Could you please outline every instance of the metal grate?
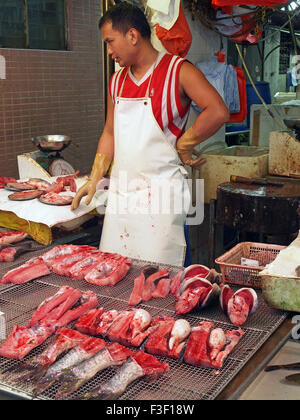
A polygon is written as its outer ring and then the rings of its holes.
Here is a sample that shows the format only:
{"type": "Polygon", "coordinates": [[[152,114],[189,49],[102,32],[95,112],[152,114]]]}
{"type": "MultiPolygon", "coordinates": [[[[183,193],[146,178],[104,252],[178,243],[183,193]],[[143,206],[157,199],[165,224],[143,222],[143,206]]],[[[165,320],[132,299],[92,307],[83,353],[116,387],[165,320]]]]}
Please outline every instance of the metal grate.
{"type": "MultiPolygon", "coordinates": [[[[182,359],[176,360],[159,357],[159,359],[168,362],[171,370],[154,382],[149,382],[145,379],[141,379],[130,385],[120,399],[125,400],[210,400],[216,398],[254,354],[286,318],[286,313],[272,309],[265,303],[259,290],[259,304],[257,312],[251,317],[243,327],[245,334],[239,344],[228,357],[222,369],[217,372],[212,369],[196,367],[185,364],[182,359]]],[[[142,261],[134,261],[133,266],[126,278],[113,287],[96,286],[82,281],[73,281],[68,278],[53,274],[23,285],[14,286],[0,292],[0,310],[5,313],[8,333],[14,324],[26,325],[30,319],[33,311],[41,301],[55,293],[63,285],[68,284],[83,291],[90,290],[94,291],[98,297],[99,306],[103,306],[105,310],[115,309],[119,310],[128,308],[128,300],[132,290],[134,280],[144,266],[150,263],[142,261]]],[[[14,394],[32,398],[32,389],[30,384],[15,384],[14,376],[5,371],[10,367],[17,367],[20,362],[0,357],[0,389],[7,390],[14,394]]],[[[184,317],[194,326],[204,320],[212,320],[216,326],[228,330],[236,328],[232,325],[217,304],[200,312],[193,312],[184,317]]],[[[174,296],[169,296],[165,299],[154,299],[138,306],[149,311],[153,317],[159,315],[167,315],[179,318],[174,312],[175,300],[174,296]]],[[[110,379],[115,372],[115,369],[107,369],[98,374],[77,392],[72,395],[74,399],[110,379]]],[[[59,386],[55,384],[37,398],[41,399],[55,399],[59,386]]],[[[30,353],[24,360],[26,362],[41,351],[49,344],[50,338],[41,346],[30,353]]],[[[170,268],[172,277],[180,268],[161,264],[159,268],[170,268]]]]}

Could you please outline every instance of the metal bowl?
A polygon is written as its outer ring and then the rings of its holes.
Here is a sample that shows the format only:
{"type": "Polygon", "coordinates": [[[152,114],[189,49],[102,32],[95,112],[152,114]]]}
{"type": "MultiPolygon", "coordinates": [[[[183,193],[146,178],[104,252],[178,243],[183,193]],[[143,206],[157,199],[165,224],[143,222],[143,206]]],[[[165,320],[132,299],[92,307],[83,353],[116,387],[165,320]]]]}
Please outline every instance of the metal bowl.
{"type": "Polygon", "coordinates": [[[63,150],[67,147],[68,147],[71,142],[71,140],[70,136],[62,135],[47,135],[43,136],[39,136],[31,138],[31,140],[35,145],[37,147],[42,151],[45,152],[59,152],[63,150]]]}
{"type": "Polygon", "coordinates": [[[300,130],[300,118],[295,118],[289,117],[291,118],[284,118],[284,122],[288,128],[292,129],[293,130],[300,130]]]}

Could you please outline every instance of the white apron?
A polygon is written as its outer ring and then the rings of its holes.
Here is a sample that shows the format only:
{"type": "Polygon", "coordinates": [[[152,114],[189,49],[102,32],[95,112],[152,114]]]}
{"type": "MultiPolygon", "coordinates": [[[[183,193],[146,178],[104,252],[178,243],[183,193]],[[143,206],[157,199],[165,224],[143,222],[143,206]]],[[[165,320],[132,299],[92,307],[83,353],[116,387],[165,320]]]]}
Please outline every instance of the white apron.
{"type": "Polygon", "coordinates": [[[182,165],[177,152],[167,139],[154,117],[149,93],[152,76],[150,78],[148,89],[145,98],[121,98],[126,75],[119,96],[115,101],[114,122],[114,162],[111,174],[107,205],[100,245],[100,250],[104,252],[115,252],[128,257],[143,260],[180,266],[184,263],[186,247],[184,232],[184,223],[190,206],[190,194],[186,178],[186,172],[182,165]]]}

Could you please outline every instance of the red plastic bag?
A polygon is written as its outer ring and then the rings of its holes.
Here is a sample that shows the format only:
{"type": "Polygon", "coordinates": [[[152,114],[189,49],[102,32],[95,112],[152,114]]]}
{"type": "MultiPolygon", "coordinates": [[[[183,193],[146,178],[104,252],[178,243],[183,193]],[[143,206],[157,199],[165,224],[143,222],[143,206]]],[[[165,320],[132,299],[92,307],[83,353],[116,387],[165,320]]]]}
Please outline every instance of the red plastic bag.
{"type": "Polygon", "coordinates": [[[236,67],[234,67],[237,72],[237,76],[239,92],[240,102],[240,111],[241,112],[232,114],[231,113],[229,122],[240,123],[244,121],[247,115],[247,98],[246,81],[243,69],[236,67]]]}
{"type": "Polygon", "coordinates": [[[181,57],[185,57],[189,51],[192,41],[192,35],[189,26],[185,17],[183,9],[180,4],[180,9],[178,18],[172,28],[168,30],[162,27],[158,23],[156,26],[156,34],[159,39],[168,52],[181,57]]]}
{"type": "Polygon", "coordinates": [[[241,31],[240,31],[236,33],[231,36],[232,40],[236,42],[242,42],[246,41],[250,43],[250,44],[254,44],[258,42],[262,35],[262,31],[260,27],[255,24],[255,27],[251,21],[251,18],[256,16],[254,14],[250,14],[242,18],[243,23],[242,27],[241,31]]]}
{"type": "Polygon", "coordinates": [[[212,0],[212,5],[218,7],[231,6],[236,5],[240,6],[245,5],[255,5],[268,7],[272,7],[277,4],[284,4],[288,2],[288,0],[212,0]]]}

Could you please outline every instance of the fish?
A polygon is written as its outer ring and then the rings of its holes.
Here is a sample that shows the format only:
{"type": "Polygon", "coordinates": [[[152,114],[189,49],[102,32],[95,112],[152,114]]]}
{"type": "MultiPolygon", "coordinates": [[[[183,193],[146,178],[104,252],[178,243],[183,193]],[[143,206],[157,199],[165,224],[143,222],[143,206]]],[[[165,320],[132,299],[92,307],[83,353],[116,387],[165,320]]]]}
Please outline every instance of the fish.
{"type": "Polygon", "coordinates": [[[233,324],[237,326],[241,326],[247,321],[248,317],[256,312],[258,305],[258,298],[257,294],[254,289],[250,288],[242,288],[234,293],[233,292],[228,285],[222,286],[220,297],[220,303],[223,310],[233,324]]]}
{"type": "Polygon", "coordinates": [[[115,310],[109,310],[111,311],[104,312],[101,317],[98,325],[96,331],[97,335],[99,335],[103,337],[106,337],[107,332],[110,327],[118,316],[119,315],[119,311],[115,310]]]}
{"type": "Polygon", "coordinates": [[[43,193],[43,191],[41,190],[34,190],[32,191],[26,191],[16,192],[8,196],[8,199],[12,201],[27,201],[32,200],[36,198],[39,198],[43,193]]]}
{"type": "Polygon", "coordinates": [[[0,245],[8,245],[16,243],[21,241],[28,237],[28,235],[26,232],[20,231],[17,231],[13,232],[0,232],[0,245]]]}
{"type": "Polygon", "coordinates": [[[62,384],[56,395],[56,399],[62,399],[78,390],[82,386],[95,376],[99,372],[109,367],[114,366],[122,365],[133,352],[117,343],[110,343],[90,359],[75,366],[70,370],[65,372],[61,378],[62,384]]]}
{"type": "Polygon", "coordinates": [[[104,312],[104,308],[102,307],[100,308],[96,308],[89,311],[80,317],[78,319],[75,324],[74,328],[80,332],[84,334],[87,334],[93,336],[97,335],[97,328],[100,322],[102,316],[104,312]]]}
{"type": "Polygon", "coordinates": [[[85,280],[85,276],[93,269],[102,261],[105,259],[105,253],[98,251],[99,252],[94,252],[89,255],[85,258],[79,261],[73,265],[72,266],[69,270],[69,275],[72,279],[77,281],[80,280],[84,281],[85,280]]]}
{"type": "Polygon", "coordinates": [[[42,203],[50,205],[59,206],[63,206],[70,205],[72,202],[74,198],[73,196],[51,192],[49,192],[39,197],[39,201],[42,203]]]}
{"type": "Polygon", "coordinates": [[[44,262],[39,258],[33,258],[28,261],[24,264],[18,267],[7,272],[1,279],[0,284],[7,284],[11,283],[18,284],[23,284],[32,280],[38,278],[51,274],[50,270],[44,262]]]}
{"type": "Polygon", "coordinates": [[[46,190],[51,186],[51,183],[45,180],[38,178],[30,178],[28,182],[28,183],[32,185],[39,190],[47,191],[46,190]]]}
{"type": "Polygon", "coordinates": [[[14,178],[6,177],[0,177],[0,189],[3,189],[4,188],[6,184],[11,182],[12,183],[16,182],[18,181],[14,178]]]}
{"type": "Polygon", "coordinates": [[[114,258],[107,258],[93,269],[85,276],[85,280],[89,283],[104,286],[114,286],[126,276],[132,265],[132,260],[128,258],[120,256],[118,259],[114,258]]]}
{"type": "Polygon", "coordinates": [[[45,372],[48,370],[49,366],[53,364],[61,354],[71,349],[87,338],[88,337],[74,330],[66,328],[62,328],[57,331],[55,336],[50,343],[42,353],[34,357],[25,363],[23,363],[22,369],[20,365],[16,367],[16,371],[24,370],[30,371],[22,375],[17,378],[17,382],[27,381],[28,382],[36,381],[40,378],[44,376],[45,372]]]}
{"type": "Polygon", "coordinates": [[[50,366],[44,374],[37,382],[33,391],[33,395],[38,395],[46,390],[62,377],[62,375],[73,367],[90,359],[96,354],[102,350],[106,345],[105,341],[99,338],[90,337],[86,337],[83,341],[79,342],[77,346],[74,347],[66,354],[50,366]]]}
{"type": "Polygon", "coordinates": [[[55,329],[54,327],[45,327],[40,325],[36,325],[32,327],[23,326],[19,326],[15,324],[7,339],[5,341],[0,347],[0,356],[15,359],[21,360],[30,353],[29,352],[43,343],[54,333],[55,329]]]}
{"type": "Polygon", "coordinates": [[[0,262],[12,262],[16,260],[19,256],[25,253],[32,251],[33,246],[32,242],[25,242],[21,245],[14,245],[12,246],[0,245],[0,262]]]}
{"type": "Polygon", "coordinates": [[[141,272],[134,280],[134,286],[132,291],[128,302],[129,306],[135,306],[142,302],[143,291],[146,278],[158,271],[158,266],[146,266],[141,272]]]}
{"type": "Polygon", "coordinates": [[[78,399],[84,400],[97,399],[104,400],[113,399],[122,395],[130,384],[142,377],[150,377],[154,380],[156,380],[164,373],[170,369],[168,364],[161,362],[155,357],[138,350],[135,354],[131,355],[115,375],[106,383],[90,392],[84,394],[78,399]]]}
{"type": "Polygon", "coordinates": [[[84,251],[74,253],[70,255],[59,258],[51,264],[51,270],[56,273],[62,276],[68,276],[69,278],[70,270],[73,265],[87,257],[91,251],[89,250],[82,250],[84,251]]]}
{"type": "Polygon", "coordinates": [[[55,325],[58,329],[58,327],[62,327],[67,325],[81,316],[90,310],[95,308],[98,307],[98,299],[96,295],[91,291],[87,291],[82,294],[82,295],[77,306],[71,309],[70,309],[66,312],[55,322],[55,325]]]}
{"type": "Polygon", "coordinates": [[[95,251],[96,249],[97,248],[86,245],[71,245],[67,244],[69,245],[58,245],[54,247],[50,250],[48,251],[40,257],[47,265],[51,267],[51,266],[56,260],[58,258],[69,255],[79,252],[84,251],[95,251]]]}
{"type": "Polygon", "coordinates": [[[207,321],[203,321],[198,326],[193,328],[190,336],[188,340],[184,355],[184,362],[196,366],[200,366],[206,368],[222,369],[225,360],[237,345],[245,333],[241,329],[223,332],[220,328],[214,328],[213,322],[207,321]]]}
{"type": "MultiPolygon", "coordinates": [[[[53,309],[57,307],[61,304],[71,295],[75,293],[78,295],[78,291],[69,286],[62,286],[54,295],[47,298],[40,304],[33,314],[29,323],[29,327],[37,324],[50,313],[53,309]]],[[[79,290],[79,296],[81,296],[81,292],[79,290]]]]}
{"type": "Polygon", "coordinates": [[[169,276],[170,270],[166,269],[163,269],[151,275],[146,279],[145,284],[143,290],[142,298],[143,302],[148,301],[152,299],[152,295],[156,287],[155,283],[163,278],[167,277],[169,276]]]}
{"type": "Polygon", "coordinates": [[[12,191],[23,191],[36,190],[37,188],[29,183],[27,182],[9,182],[5,185],[5,189],[12,191]]]}
{"type": "Polygon", "coordinates": [[[106,334],[110,341],[118,342],[123,345],[131,345],[136,347],[140,345],[145,338],[150,334],[151,330],[148,331],[152,318],[149,312],[142,309],[129,309],[124,311],[120,311],[106,334]]]}

